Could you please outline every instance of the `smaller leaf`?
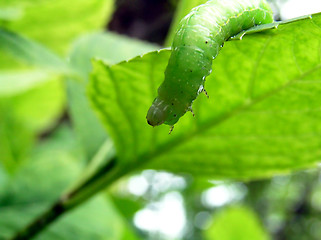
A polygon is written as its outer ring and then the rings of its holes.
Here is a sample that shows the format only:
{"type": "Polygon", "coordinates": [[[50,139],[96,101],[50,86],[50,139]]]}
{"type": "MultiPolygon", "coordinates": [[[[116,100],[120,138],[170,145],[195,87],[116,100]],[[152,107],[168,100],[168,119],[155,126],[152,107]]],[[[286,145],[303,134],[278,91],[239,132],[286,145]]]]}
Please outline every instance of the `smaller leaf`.
{"type": "Polygon", "coordinates": [[[224,210],[214,215],[213,219],[213,223],[211,227],[205,232],[206,239],[213,240],[247,240],[251,239],[260,240],[265,240],[270,239],[266,232],[262,227],[256,214],[249,208],[240,206],[236,207],[235,206],[224,210]]]}
{"type": "Polygon", "coordinates": [[[48,69],[50,69],[62,73],[67,73],[71,72],[71,71],[64,61],[52,52],[41,45],[33,41],[27,39],[13,32],[0,28],[0,50],[4,51],[10,54],[19,60],[24,62],[30,65],[34,65],[48,69]]]}
{"type": "Polygon", "coordinates": [[[18,94],[22,92],[24,92],[34,87],[36,87],[47,81],[53,80],[52,78],[54,74],[55,73],[50,73],[49,71],[39,70],[27,70],[25,71],[0,71],[0,96],[8,96],[18,94]]]}
{"type": "Polygon", "coordinates": [[[48,79],[43,84],[34,87],[20,94],[13,96],[0,98],[0,102],[2,102],[12,105],[10,110],[14,115],[14,117],[23,121],[26,126],[33,131],[40,132],[52,126],[57,120],[61,115],[64,109],[66,98],[64,90],[64,85],[62,81],[52,80],[48,79]]]}
{"type": "Polygon", "coordinates": [[[34,135],[25,125],[19,118],[14,118],[10,110],[9,106],[4,106],[0,105],[0,117],[1,121],[0,128],[0,163],[8,173],[12,174],[16,171],[28,154],[31,149],[34,139],[34,135]]]}
{"type": "Polygon", "coordinates": [[[9,21],[17,20],[17,19],[21,18],[23,14],[21,9],[19,8],[8,7],[4,8],[0,8],[0,20],[9,21]]]}
{"type": "Polygon", "coordinates": [[[0,7],[15,7],[17,6],[23,8],[23,16],[18,20],[10,22],[8,27],[11,31],[18,32],[23,35],[40,43],[49,48],[56,53],[64,55],[69,51],[70,45],[75,39],[77,37],[90,31],[94,31],[105,27],[112,15],[114,7],[114,0],[68,0],[70,1],[60,0],[51,1],[45,0],[0,0],[0,7]]]}

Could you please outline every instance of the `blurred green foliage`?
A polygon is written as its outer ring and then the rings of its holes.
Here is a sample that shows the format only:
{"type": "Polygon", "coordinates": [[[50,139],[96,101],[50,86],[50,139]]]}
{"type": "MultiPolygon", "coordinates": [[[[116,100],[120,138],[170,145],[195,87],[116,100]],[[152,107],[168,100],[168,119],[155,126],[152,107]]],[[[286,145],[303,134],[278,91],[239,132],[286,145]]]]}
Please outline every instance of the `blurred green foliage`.
{"type": "Polygon", "coordinates": [[[262,240],[268,240],[269,238],[262,228],[256,215],[249,209],[245,207],[240,207],[234,206],[229,208],[225,209],[221,212],[215,214],[213,220],[213,224],[206,232],[206,239],[219,240],[232,240],[236,239],[243,240],[251,239],[262,240]]]}
{"type": "Polygon", "coordinates": [[[8,8],[20,10],[22,12],[21,17],[5,23],[5,27],[13,31],[18,32],[43,44],[53,50],[61,54],[65,54],[76,37],[83,33],[90,31],[98,30],[104,27],[104,26],[109,19],[113,10],[113,0],[106,0],[102,1],[72,0],[67,3],[63,0],[50,1],[44,0],[39,0],[35,1],[29,0],[14,0],[10,1],[4,0],[0,0],[0,8],[8,9],[8,8]]]}
{"type": "MultiPolygon", "coordinates": [[[[2,186],[0,192],[0,210],[1,214],[0,223],[0,238],[3,239],[9,238],[16,231],[22,228],[54,202],[66,187],[72,183],[80,174],[83,166],[80,161],[82,157],[72,132],[68,126],[63,126],[52,135],[50,140],[42,142],[35,148],[30,156],[29,164],[22,169],[15,175],[14,179],[9,179],[2,186]]],[[[51,226],[42,234],[35,239],[69,239],[73,238],[90,239],[121,239],[124,230],[122,219],[113,209],[113,205],[106,195],[101,195],[94,198],[69,214],[63,217],[56,223],[51,226]]]]}

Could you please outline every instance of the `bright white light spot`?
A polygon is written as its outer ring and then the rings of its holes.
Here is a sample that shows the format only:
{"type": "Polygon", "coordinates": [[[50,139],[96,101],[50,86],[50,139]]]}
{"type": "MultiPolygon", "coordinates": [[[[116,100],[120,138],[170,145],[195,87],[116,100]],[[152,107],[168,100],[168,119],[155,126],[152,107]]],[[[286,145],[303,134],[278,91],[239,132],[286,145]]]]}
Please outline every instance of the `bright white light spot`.
{"type": "Polygon", "coordinates": [[[170,187],[172,178],[172,175],[168,173],[164,172],[158,172],[158,173],[154,175],[153,183],[153,187],[159,192],[163,192],[167,191],[170,187]]]}
{"type": "Polygon", "coordinates": [[[184,178],[175,175],[171,173],[163,172],[159,172],[152,170],[144,170],[142,174],[149,182],[153,191],[155,191],[157,195],[160,192],[166,192],[172,190],[178,190],[183,189],[186,187],[186,183],[184,179],[184,178]]]}
{"type": "Polygon", "coordinates": [[[147,190],[149,185],[146,179],[142,176],[133,176],[135,177],[131,177],[128,184],[128,189],[130,193],[138,196],[142,196],[147,190]]]}
{"type": "Polygon", "coordinates": [[[159,202],[152,204],[148,206],[144,209],[136,213],[134,220],[135,225],[139,228],[146,231],[157,232],[165,235],[169,238],[177,238],[181,237],[186,221],[185,211],[184,210],[182,196],[176,192],[172,192],[165,195],[163,199],[159,202]]]}
{"type": "Polygon", "coordinates": [[[314,13],[321,12],[321,1],[317,0],[303,0],[305,1],[299,0],[290,0],[281,5],[280,15],[283,20],[297,17],[314,13]]]}
{"type": "Polygon", "coordinates": [[[184,178],[176,176],[173,177],[172,187],[179,190],[182,189],[186,188],[186,180],[185,182],[184,178]]]}
{"type": "Polygon", "coordinates": [[[204,193],[202,196],[202,201],[205,206],[214,207],[218,207],[223,205],[231,201],[233,196],[231,194],[227,187],[223,186],[219,186],[211,188],[205,192],[204,193]]]}
{"type": "Polygon", "coordinates": [[[234,201],[242,199],[246,193],[247,189],[246,188],[243,184],[234,184],[232,185],[222,185],[210,188],[202,194],[202,202],[205,206],[210,207],[219,207],[231,202],[234,201]]]}

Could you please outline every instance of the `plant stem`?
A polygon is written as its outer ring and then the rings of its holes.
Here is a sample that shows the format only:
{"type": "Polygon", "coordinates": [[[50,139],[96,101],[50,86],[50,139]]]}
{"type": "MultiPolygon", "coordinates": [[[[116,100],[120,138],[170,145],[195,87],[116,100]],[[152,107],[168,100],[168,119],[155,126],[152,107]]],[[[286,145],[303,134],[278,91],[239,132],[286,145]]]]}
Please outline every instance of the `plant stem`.
{"type": "Polygon", "coordinates": [[[63,201],[59,200],[48,210],[33,222],[20,232],[19,232],[12,238],[10,239],[15,240],[23,240],[30,239],[44,229],[51,223],[63,214],[66,210],[63,206],[63,201]]]}
{"type": "MultiPolygon", "coordinates": [[[[38,234],[42,231],[49,225],[64,214],[75,207],[79,205],[107,186],[114,181],[120,177],[125,173],[120,170],[122,169],[116,166],[117,158],[114,157],[109,161],[102,167],[98,169],[89,177],[79,185],[73,188],[63,195],[44,213],[34,220],[31,224],[27,226],[19,232],[14,235],[10,240],[26,240],[30,239],[38,234]]],[[[107,156],[101,153],[101,150],[96,154],[104,158],[107,156]]]]}

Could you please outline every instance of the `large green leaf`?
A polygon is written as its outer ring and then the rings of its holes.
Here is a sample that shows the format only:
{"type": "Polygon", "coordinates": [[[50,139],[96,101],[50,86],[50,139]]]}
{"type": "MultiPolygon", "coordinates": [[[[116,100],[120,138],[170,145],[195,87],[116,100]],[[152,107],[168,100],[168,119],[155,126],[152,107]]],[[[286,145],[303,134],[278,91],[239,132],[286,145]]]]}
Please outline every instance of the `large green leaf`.
{"type": "Polygon", "coordinates": [[[321,157],[320,120],[321,67],[320,58],[321,13],[310,18],[282,25],[275,29],[244,36],[242,41],[228,41],[213,63],[213,73],[207,78],[206,88],[211,98],[200,95],[193,105],[195,117],[188,113],[176,124],[172,134],[168,135],[169,126],[152,128],[146,124],[146,113],[156,94],[157,88],[163,80],[163,73],[171,51],[154,52],[113,66],[106,66],[102,61],[95,61],[89,89],[89,95],[94,106],[116,145],[119,161],[124,164],[132,163],[133,167],[146,166],[180,172],[189,172],[210,177],[251,178],[265,177],[304,168],[315,166],[321,157]]]}
{"type": "MultiPolygon", "coordinates": [[[[20,230],[52,204],[67,187],[71,183],[78,177],[82,169],[79,159],[83,158],[70,130],[64,127],[54,134],[50,140],[38,145],[31,156],[32,161],[27,165],[13,178],[7,180],[6,184],[3,184],[0,189],[0,239],[6,239],[13,235],[17,230],[20,230]]],[[[101,195],[92,199],[78,208],[61,217],[57,222],[50,226],[35,239],[94,239],[120,239],[124,230],[123,222],[117,213],[106,195],[101,195]]]]}
{"type": "Polygon", "coordinates": [[[109,63],[114,63],[131,58],[139,54],[145,53],[152,50],[156,50],[158,46],[109,32],[105,33],[97,33],[86,35],[76,41],[70,55],[70,61],[73,67],[81,73],[83,77],[83,81],[68,81],[68,99],[72,121],[75,129],[85,151],[88,155],[88,159],[91,159],[106,139],[107,135],[102,125],[90,107],[86,94],[86,86],[88,82],[88,78],[89,74],[92,69],[91,62],[91,58],[98,58],[103,59],[109,63]]]}
{"type": "Polygon", "coordinates": [[[223,210],[215,214],[213,218],[213,223],[207,231],[206,229],[205,233],[206,239],[211,240],[246,240],[250,239],[261,240],[266,240],[270,239],[268,235],[264,230],[258,218],[252,210],[246,207],[235,206],[223,210]]]}

